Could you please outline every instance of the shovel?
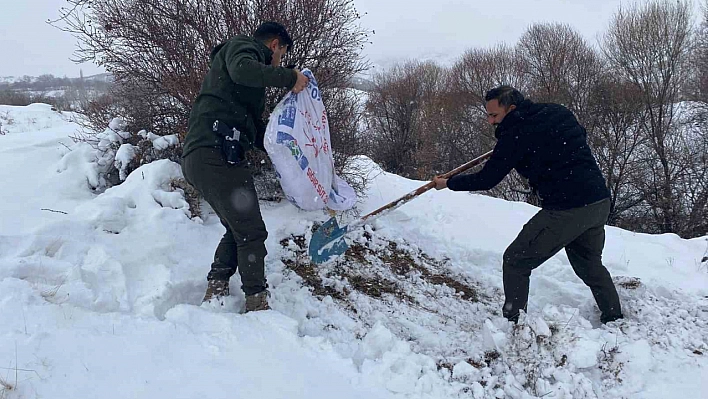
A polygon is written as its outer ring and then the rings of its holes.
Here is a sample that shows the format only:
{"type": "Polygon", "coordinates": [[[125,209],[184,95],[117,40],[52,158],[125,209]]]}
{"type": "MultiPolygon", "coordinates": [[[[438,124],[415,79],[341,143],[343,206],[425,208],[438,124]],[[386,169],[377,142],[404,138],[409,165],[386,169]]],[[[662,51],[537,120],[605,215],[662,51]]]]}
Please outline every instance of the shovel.
{"type": "MultiPolygon", "coordinates": [[[[340,227],[334,217],[330,219],[322,225],[314,232],[310,241],[308,252],[313,262],[319,264],[323,263],[331,258],[345,253],[349,247],[344,238],[348,233],[370,221],[399,207],[431,189],[435,187],[435,183],[432,181],[415,190],[355,220],[347,225],[340,227]]],[[[491,156],[492,150],[472,160],[441,176],[447,179],[458,174],[483,163],[491,156]]]]}

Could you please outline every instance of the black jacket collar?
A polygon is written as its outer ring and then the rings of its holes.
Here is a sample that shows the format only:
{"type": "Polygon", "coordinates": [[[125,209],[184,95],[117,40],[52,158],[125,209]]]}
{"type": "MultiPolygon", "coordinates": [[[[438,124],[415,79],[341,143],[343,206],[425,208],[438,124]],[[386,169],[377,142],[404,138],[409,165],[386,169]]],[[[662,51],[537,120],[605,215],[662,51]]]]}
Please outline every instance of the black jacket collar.
{"type": "Polygon", "coordinates": [[[506,115],[500,124],[496,127],[495,132],[495,136],[498,140],[501,134],[517,125],[526,119],[530,112],[531,107],[535,104],[530,100],[525,100],[516,107],[513,111],[506,115]]]}

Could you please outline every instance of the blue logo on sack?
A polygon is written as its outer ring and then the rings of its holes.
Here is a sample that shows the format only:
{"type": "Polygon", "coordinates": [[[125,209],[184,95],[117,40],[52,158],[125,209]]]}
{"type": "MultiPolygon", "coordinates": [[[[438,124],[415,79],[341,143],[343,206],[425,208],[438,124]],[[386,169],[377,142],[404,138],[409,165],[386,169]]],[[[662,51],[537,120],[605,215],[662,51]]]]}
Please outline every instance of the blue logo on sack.
{"type": "Polygon", "coordinates": [[[277,144],[281,144],[285,146],[290,149],[291,155],[295,158],[302,170],[304,170],[309,166],[309,162],[303,153],[295,138],[289,134],[279,131],[278,130],[276,141],[277,144]]]}
{"type": "Polygon", "coordinates": [[[310,70],[307,69],[302,72],[309,80],[308,87],[312,86],[310,93],[312,98],[318,101],[322,101],[317,81],[314,76],[310,70]]]}
{"type": "Polygon", "coordinates": [[[297,112],[296,108],[297,96],[291,95],[284,103],[284,108],[278,119],[278,124],[294,128],[295,119],[297,112]]]}

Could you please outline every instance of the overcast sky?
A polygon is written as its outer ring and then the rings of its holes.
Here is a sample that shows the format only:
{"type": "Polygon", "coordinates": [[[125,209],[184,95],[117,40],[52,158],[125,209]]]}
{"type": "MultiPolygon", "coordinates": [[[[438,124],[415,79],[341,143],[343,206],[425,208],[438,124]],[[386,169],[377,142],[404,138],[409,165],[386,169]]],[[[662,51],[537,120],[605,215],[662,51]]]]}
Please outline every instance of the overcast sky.
{"type": "Polygon", "coordinates": [[[66,0],[0,0],[0,76],[21,76],[25,75],[36,76],[48,73],[60,76],[78,77],[81,68],[86,76],[102,71],[92,64],[78,66],[69,60],[75,48],[75,39],[69,34],[62,32],[46,23],[47,19],[56,19],[59,15],[59,8],[67,4],[66,0]]]}
{"type": "MultiPolygon", "coordinates": [[[[628,5],[634,2],[618,0],[504,0],[500,1],[478,0],[354,0],[357,8],[364,15],[361,21],[363,27],[376,31],[371,37],[372,44],[365,49],[365,53],[373,63],[383,66],[409,58],[437,59],[442,62],[449,62],[469,48],[491,46],[500,42],[515,43],[529,25],[535,22],[562,22],[572,25],[591,43],[597,43],[598,35],[605,31],[611,17],[621,4],[628,5]]],[[[36,76],[46,73],[62,76],[77,77],[81,68],[86,76],[102,71],[92,64],[76,65],[70,61],[76,41],[72,36],[48,25],[46,21],[57,17],[59,8],[66,5],[66,0],[0,0],[0,76],[36,76]]]]}

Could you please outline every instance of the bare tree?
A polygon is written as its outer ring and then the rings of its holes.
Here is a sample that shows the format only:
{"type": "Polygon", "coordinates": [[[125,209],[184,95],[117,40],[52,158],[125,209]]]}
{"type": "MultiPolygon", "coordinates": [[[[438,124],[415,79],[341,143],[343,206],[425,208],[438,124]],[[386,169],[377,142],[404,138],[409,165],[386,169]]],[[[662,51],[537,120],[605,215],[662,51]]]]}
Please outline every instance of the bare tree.
{"type": "MultiPolygon", "coordinates": [[[[344,87],[353,75],[366,69],[368,65],[359,54],[369,34],[357,24],[359,16],[350,0],[68,0],[71,6],[63,11],[62,17],[54,23],[80,39],[75,61],[92,61],[103,66],[114,75],[117,86],[140,87],[142,95],[147,91],[154,97],[168,99],[161,109],[152,112],[165,116],[165,124],[169,124],[168,132],[163,131],[160,126],[141,126],[152,130],[161,135],[185,130],[190,108],[199,91],[202,79],[208,69],[210,52],[216,45],[237,34],[250,34],[264,20],[283,22],[296,43],[284,62],[313,70],[323,91],[333,88],[344,87]]],[[[338,124],[336,120],[332,124],[336,135],[338,124]]],[[[273,96],[270,106],[274,106],[277,96],[273,96]]],[[[328,96],[330,100],[340,97],[328,96]]],[[[130,108],[129,113],[138,111],[130,108]]],[[[128,95],[124,90],[120,95],[128,95]]]]}
{"type": "Polygon", "coordinates": [[[690,3],[684,1],[672,2],[653,1],[643,5],[619,10],[614,17],[604,40],[603,50],[612,67],[612,72],[633,84],[637,89],[647,115],[645,125],[648,147],[642,155],[647,174],[637,183],[643,183],[644,194],[659,232],[677,232],[677,222],[679,216],[679,201],[673,188],[678,178],[685,170],[685,166],[680,162],[682,153],[681,129],[676,126],[675,112],[687,71],[686,64],[692,43],[690,3]]]}
{"type": "Polygon", "coordinates": [[[681,204],[685,211],[686,216],[680,220],[684,235],[692,237],[701,236],[708,234],[708,1],[704,2],[702,9],[703,13],[701,22],[696,31],[696,43],[691,60],[692,79],[690,80],[684,96],[692,101],[681,104],[685,109],[683,121],[684,146],[685,150],[683,160],[688,166],[685,173],[679,177],[677,186],[680,191],[681,204]]]}
{"type": "Polygon", "coordinates": [[[486,92],[492,88],[501,85],[510,85],[522,91],[528,91],[529,87],[524,75],[526,67],[524,58],[517,50],[503,44],[489,49],[476,49],[468,50],[452,68],[452,73],[456,80],[457,92],[466,103],[476,106],[480,112],[484,114],[484,97],[486,92]]]}
{"type": "Polygon", "coordinates": [[[525,79],[530,86],[529,94],[538,102],[553,102],[563,104],[575,113],[581,123],[585,122],[587,118],[587,105],[592,88],[602,72],[603,66],[599,56],[593,47],[589,46],[580,34],[567,24],[545,24],[533,24],[522,37],[517,45],[520,53],[525,59],[525,79]]]}
{"type": "Polygon", "coordinates": [[[362,155],[366,153],[364,119],[365,98],[364,93],[347,87],[346,89],[332,89],[325,92],[324,97],[331,96],[336,98],[323,100],[331,105],[327,109],[327,116],[332,121],[337,121],[336,127],[330,123],[331,136],[334,160],[337,173],[350,183],[361,194],[366,187],[367,179],[354,165],[355,155],[362,155]]]}
{"type": "MultiPolygon", "coordinates": [[[[296,44],[286,56],[284,63],[311,69],[317,78],[329,116],[330,131],[333,138],[333,150],[343,159],[360,154],[354,145],[336,146],[347,142],[356,131],[349,130],[357,126],[350,111],[357,110],[358,99],[340,92],[354,75],[367,69],[369,64],[360,55],[369,33],[358,25],[359,16],[351,0],[68,0],[70,7],[63,9],[61,18],[53,24],[75,35],[79,41],[75,61],[91,61],[105,67],[116,79],[111,93],[87,104],[84,110],[94,131],[102,131],[111,117],[122,116],[131,131],[146,129],[160,135],[175,134],[183,138],[186,133],[189,113],[209,66],[209,55],[214,47],[237,34],[251,34],[263,21],[277,21],[285,26],[296,44]]],[[[253,161],[258,191],[262,198],[282,198],[273,169],[261,153],[253,152],[247,156],[253,161]]],[[[268,90],[266,113],[270,112],[285,90],[268,90]]]]}
{"type": "Polygon", "coordinates": [[[643,193],[633,184],[636,178],[641,178],[641,164],[637,159],[638,150],[645,141],[645,136],[643,130],[645,114],[643,104],[640,99],[637,87],[611,74],[604,74],[593,88],[589,101],[588,110],[590,114],[588,128],[595,132],[588,140],[605,178],[611,194],[611,211],[608,224],[624,226],[623,222],[625,213],[641,204],[644,200],[643,193]]]}
{"type": "MultiPolygon", "coordinates": [[[[484,97],[487,91],[499,85],[510,85],[527,94],[531,88],[525,74],[526,60],[518,49],[503,44],[489,49],[475,49],[467,51],[452,68],[449,93],[454,99],[448,103],[452,108],[451,117],[459,126],[459,132],[447,146],[450,155],[449,168],[466,161],[492,148],[495,144],[494,127],[487,123],[484,97]]],[[[515,172],[511,172],[498,186],[489,191],[490,195],[510,200],[536,202],[526,181],[515,172]]]]}
{"type": "Polygon", "coordinates": [[[680,203],[682,217],[678,220],[679,234],[688,237],[695,237],[708,235],[708,130],[705,123],[700,124],[687,124],[684,137],[685,143],[682,163],[686,164],[685,172],[678,177],[676,186],[680,203]]]}
{"type": "Polygon", "coordinates": [[[480,137],[480,131],[474,127],[480,125],[480,115],[477,103],[468,104],[469,93],[460,89],[458,76],[451,70],[445,70],[439,78],[438,87],[433,98],[427,99],[426,104],[425,132],[429,145],[433,150],[428,153],[432,156],[427,159],[426,169],[432,174],[442,174],[477,156],[481,148],[486,148],[486,144],[479,140],[489,141],[489,137],[480,137]]]}
{"type": "Polygon", "coordinates": [[[462,130],[462,140],[454,150],[468,158],[490,148],[494,145],[494,129],[486,121],[486,114],[484,97],[487,91],[499,85],[510,85],[526,93],[529,88],[524,78],[524,59],[518,51],[505,45],[500,45],[490,49],[476,49],[467,51],[457,63],[452,67],[450,88],[450,92],[457,100],[455,117],[468,128],[462,130]]]}
{"type": "Polygon", "coordinates": [[[692,75],[683,96],[689,100],[680,104],[683,145],[682,161],[686,166],[684,173],[679,176],[674,187],[677,191],[683,216],[679,221],[682,234],[689,237],[708,235],[708,0],[702,6],[702,20],[696,30],[696,44],[693,48],[690,71],[692,75]]]}
{"type": "Polygon", "coordinates": [[[431,117],[431,110],[426,106],[430,100],[436,98],[441,86],[442,69],[431,62],[409,62],[401,65],[396,65],[387,71],[377,74],[374,78],[374,88],[370,91],[366,105],[368,130],[373,139],[368,152],[385,170],[409,177],[425,178],[428,171],[418,167],[422,164],[422,157],[428,158],[426,152],[435,151],[430,140],[431,132],[425,132],[431,125],[425,122],[426,116],[431,117]]]}
{"type": "Polygon", "coordinates": [[[703,9],[703,20],[697,32],[697,45],[694,59],[694,63],[696,74],[694,97],[703,107],[703,115],[708,114],[708,0],[706,0],[703,9]]]}

